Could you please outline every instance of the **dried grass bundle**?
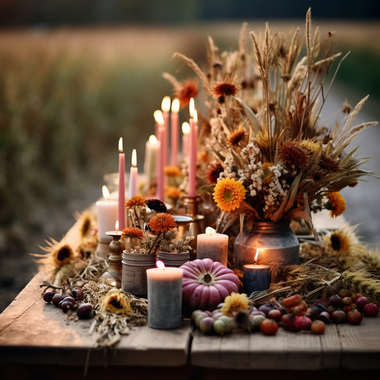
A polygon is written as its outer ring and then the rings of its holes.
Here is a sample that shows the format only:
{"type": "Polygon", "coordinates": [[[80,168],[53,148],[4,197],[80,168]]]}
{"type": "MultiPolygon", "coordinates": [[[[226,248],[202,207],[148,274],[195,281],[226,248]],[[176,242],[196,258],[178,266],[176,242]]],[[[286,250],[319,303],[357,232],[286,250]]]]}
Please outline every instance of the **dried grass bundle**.
{"type": "MultiPolygon", "coordinates": [[[[207,121],[208,138],[204,140],[210,162],[217,160],[223,164],[224,170],[220,175],[219,182],[232,178],[242,183],[246,191],[245,199],[240,202],[240,207],[232,211],[221,204],[217,205],[229,220],[225,222],[220,217],[220,230],[224,229],[236,220],[239,214],[245,214],[245,221],[255,219],[275,221],[282,219],[303,218],[313,232],[311,213],[329,207],[334,218],[346,210],[342,199],[335,209],[328,200],[327,195],[338,192],[346,186],[355,186],[362,176],[376,176],[359,168],[367,160],[354,157],[356,150],[346,151],[349,145],[357,135],[377,122],[354,125],[354,118],[363,106],[368,97],[361,100],[348,114],[347,107],[341,117],[329,128],[325,125],[319,125],[321,111],[340,65],[348,54],[341,59],[331,81],[327,83],[332,65],[342,55],[333,51],[334,45],[332,32],[322,37],[318,27],[312,30],[311,13],[309,8],[306,17],[305,31],[306,57],[299,57],[302,46],[298,28],[293,34],[286,35],[272,30],[266,22],[263,36],[251,31],[253,54],[251,62],[245,48],[245,33],[247,25],[243,24],[239,38],[238,51],[220,53],[211,37],[208,38],[208,60],[210,67],[206,73],[191,59],[179,53],[173,54],[191,67],[201,80],[205,90],[206,99],[201,110],[206,110],[208,114],[200,118],[207,121]],[[232,90],[221,94],[220,88],[228,88],[232,90]],[[236,134],[244,137],[234,144],[236,134]]],[[[207,163],[199,163],[201,171],[207,167],[207,163]]],[[[176,85],[172,77],[165,73],[166,78],[176,85]]]]}

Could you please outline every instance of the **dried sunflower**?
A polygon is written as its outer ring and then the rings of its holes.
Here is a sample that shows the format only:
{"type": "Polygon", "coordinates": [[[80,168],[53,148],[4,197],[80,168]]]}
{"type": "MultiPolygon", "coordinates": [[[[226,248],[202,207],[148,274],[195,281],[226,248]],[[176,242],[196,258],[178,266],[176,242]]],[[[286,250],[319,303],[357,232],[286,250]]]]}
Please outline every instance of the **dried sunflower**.
{"type": "Polygon", "coordinates": [[[156,233],[164,233],[169,231],[177,227],[175,220],[172,216],[172,215],[165,213],[158,213],[152,218],[148,224],[152,231],[156,233]]]}
{"type": "Polygon", "coordinates": [[[242,128],[239,128],[231,134],[227,140],[227,145],[232,146],[237,146],[245,139],[247,135],[246,131],[242,128]]]}
{"type": "Polygon", "coordinates": [[[343,198],[339,192],[333,192],[331,193],[327,193],[326,196],[327,200],[328,198],[328,202],[323,206],[327,209],[330,210],[330,217],[335,217],[339,216],[345,212],[346,208],[346,202],[343,198]]]}
{"type": "Polygon", "coordinates": [[[214,191],[213,196],[215,201],[220,209],[224,211],[229,212],[234,210],[240,207],[241,202],[245,199],[246,190],[243,185],[239,182],[232,178],[223,178],[217,182],[214,191]]]}
{"type": "Polygon", "coordinates": [[[125,206],[128,208],[132,208],[133,206],[137,206],[146,207],[145,200],[142,195],[138,195],[134,196],[127,201],[126,200],[125,206]]]}
{"type": "Polygon", "coordinates": [[[125,292],[120,289],[110,289],[103,299],[100,305],[100,312],[104,312],[107,310],[115,314],[131,314],[132,310],[130,303],[130,298],[125,292]]]}
{"type": "Polygon", "coordinates": [[[284,143],[280,146],[278,151],[279,157],[284,164],[290,167],[294,168],[294,167],[298,168],[303,169],[307,168],[309,164],[309,158],[306,152],[302,147],[297,145],[294,141],[289,141],[284,143]]]}
{"type": "Polygon", "coordinates": [[[220,173],[224,171],[224,168],[221,163],[217,162],[214,162],[209,166],[207,171],[206,173],[206,177],[209,184],[212,185],[216,184],[219,177],[220,173]]]}
{"type": "Polygon", "coordinates": [[[222,82],[217,83],[217,84],[212,87],[212,91],[213,95],[217,98],[220,103],[224,103],[224,98],[227,96],[235,96],[237,92],[237,91],[241,86],[242,85],[237,85],[232,81],[228,79],[227,79],[222,82]]]}
{"type": "Polygon", "coordinates": [[[226,297],[223,306],[220,311],[226,315],[230,316],[235,312],[237,312],[243,310],[247,310],[249,307],[249,301],[247,295],[243,293],[243,294],[236,293],[232,292],[231,295],[226,297]]]}
{"type": "Polygon", "coordinates": [[[332,172],[338,172],[340,169],[339,163],[335,160],[323,154],[319,163],[319,166],[322,168],[332,172]]]}

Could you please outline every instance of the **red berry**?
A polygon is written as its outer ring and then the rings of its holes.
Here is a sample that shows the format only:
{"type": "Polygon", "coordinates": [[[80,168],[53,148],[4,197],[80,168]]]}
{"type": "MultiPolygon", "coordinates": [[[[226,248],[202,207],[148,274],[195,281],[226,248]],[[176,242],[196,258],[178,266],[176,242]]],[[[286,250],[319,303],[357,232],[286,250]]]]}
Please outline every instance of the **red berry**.
{"type": "Polygon", "coordinates": [[[322,321],[317,320],[313,322],[311,326],[311,331],[315,334],[323,334],[325,331],[326,326],[325,325],[322,321]]]}
{"type": "Polygon", "coordinates": [[[376,317],[379,313],[379,307],[375,304],[370,303],[364,306],[364,315],[367,317],[376,317]]]}
{"type": "Polygon", "coordinates": [[[341,310],[337,310],[333,312],[331,316],[332,320],[336,323],[343,323],[346,319],[346,314],[341,310]]]}
{"type": "Polygon", "coordinates": [[[356,302],[358,298],[359,298],[363,296],[360,294],[355,294],[350,297],[352,299],[353,303],[357,303],[356,302]]]}
{"type": "Polygon", "coordinates": [[[271,319],[266,319],[261,323],[260,328],[260,330],[266,335],[274,335],[277,333],[278,329],[278,325],[275,320],[271,319]]]}
{"type": "Polygon", "coordinates": [[[342,298],[341,298],[337,295],[333,295],[330,299],[329,304],[330,302],[330,305],[334,307],[338,307],[343,305],[343,301],[342,298]]]}
{"type": "Polygon", "coordinates": [[[347,306],[351,305],[353,302],[351,298],[350,297],[347,297],[343,298],[343,304],[347,306]]]}
{"type": "Polygon", "coordinates": [[[368,299],[365,297],[361,297],[356,300],[356,303],[359,308],[360,309],[364,309],[364,308],[368,303],[368,299]]]}
{"type": "Polygon", "coordinates": [[[347,315],[347,321],[351,324],[357,325],[360,324],[363,318],[362,314],[357,310],[352,310],[354,311],[350,311],[347,315]]]}
{"type": "Polygon", "coordinates": [[[317,319],[325,323],[325,324],[329,323],[330,319],[330,317],[329,313],[325,312],[321,312],[317,319]]]}
{"type": "Polygon", "coordinates": [[[272,319],[276,321],[277,322],[279,322],[281,319],[282,315],[281,311],[277,310],[278,309],[274,309],[270,311],[269,310],[268,317],[270,319],[272,319]]]}
{"type": "Polygon", "coordinates": [[[312,323],[311,319],[305,316],[299,316],[301,317],[297,317],[295,323],[296,327],[300,330],[310,330],[312,323]]]}

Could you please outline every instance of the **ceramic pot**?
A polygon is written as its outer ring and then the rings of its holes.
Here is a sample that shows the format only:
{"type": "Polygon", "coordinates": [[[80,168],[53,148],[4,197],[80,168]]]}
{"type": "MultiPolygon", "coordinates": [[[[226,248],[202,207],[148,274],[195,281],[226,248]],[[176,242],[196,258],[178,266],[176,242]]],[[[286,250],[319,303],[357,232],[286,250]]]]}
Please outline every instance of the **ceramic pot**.
{"type": "Polygon", "coordinates": [[[174,253],[159,251],[158,256],[158,260],[160,260],[164,262],[165,266],[170,267],[179,267],[185,263],[188,262],[190,257],[189,252],[179,253],[174,253]]]}
{"type": "MultiPolygon", "coordinates": [[[[243,235],[239,234],[236,238],[234,245],[235,268],[243,270],[244,264],[253,264],[257,249],[259,249],[257,264],[269,265],[272,267],[276,265],[297,264],[299,255],[299,244],[298,240],[291,230],[289,220],[283,220],[276,222],[254,221],[250,232],[243,228],[243,235]]],[[[274,282],[274,274],[272,271],[272,282],[274,282]]]]}
{"type": "Polygon", "coordinates": [[[156,258],[155,254],[138,254],[128,253],[124,250],[122,257],[123,257],[122,264],[122,289],[126,292],[128,292],[139,297],[147,298],[147,279],[146,270],[151,268],[155,268],[157,266],[155,264],[156,258]]]}

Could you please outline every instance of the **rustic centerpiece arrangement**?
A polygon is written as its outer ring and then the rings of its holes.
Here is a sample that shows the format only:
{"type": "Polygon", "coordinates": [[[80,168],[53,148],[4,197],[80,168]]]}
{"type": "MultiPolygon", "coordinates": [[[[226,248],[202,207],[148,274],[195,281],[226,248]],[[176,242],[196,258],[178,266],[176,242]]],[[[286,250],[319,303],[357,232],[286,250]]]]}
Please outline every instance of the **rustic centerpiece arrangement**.
{"type": "MultiPolygon", "coordinates": [[[[316,238],[311,215],[323,209],[329,209],[332,218],[345,212],[345,202],[339,192],[342,188],[355,186],[363,175],[375,176],[359,168],[366,160],[355,157],[355,150],[347,150],[354,138],[364,129],[377,123],[352,124],[367,97],[352,109],[346,104],[343,109],[344,118],[331,129],[320,123],[320,115],[336,73],[325,89],[331,66],[342,54],[333,52],[332,34],[321,38],[318,27],[311,32],[311,10],[306,15],[306,57],[299,58],[302,46],[298,28],[291,36],[273,32],[267,23],[262,39],[251,31],[253,58],[246,50],[246,23],[242,28],[237,51],[220,52],[209,36],[208,54],[209,70],[205,72],[192,60],[178,53],[174,55],[189,65],[200,78],[202,91],[193,79],[181,83],[168,73],[163,74],[174,86],[177,99],[172,105],[172,125],[177,141],[172,147],[171,166],[167,162],[170,101],[163,102],[162,111],[155,111],[157,139],[150,139],[147,148],[149,183],[144,188],[144,196],[137,194],[137,162],[132,163],[128,200],[124,202],[124,154],[120,153],[120,182],[117,214],[122,227],[115,233],[110,264],[103,258],[93,255],[97,242],[92,215],[84,215],[81,230],[81,245],[75,249],[64,243],[51,242],[46,250],[49,254],[40,261],[52,268],[45,286],[61,290],[59,296],[46,291],[44,299],[59,306],[71,319],[96,317],[95,327],[102,338],[96,344],[115,345],[122,334],[129,332],[129,326],[148,324],[151,328],[166,329],[180,327],[182,314],[191,314],[195,324],[205,333],[225,334],[237,331],[261,331],[268,335],[275,335],[279,325],[290,331],[310,330],[317,334],[322,333],[330,319],[336,323],[360,324],[362,316],[377,316],[380,302],[380,261],[376,253],[370,252],[357,241],[353,227],[346,225],[314,242],[300,244],[290,228],[290,220],[303,219],[316,238]],[[178,111],[190,103],[189,138],[183,139],[185,156],[178,166],[178,111]],[[121,284],[115,266],[122,251],[121,284]],[[197,260],[190,260],[190,252],[195,242],[197,260]],[[173,218],[164,201],[170,202],[173,218]],[[215,229],[201,225],[204,220],[215,229]],[[157,182],[152,178],[155,166],[157,182]],[[148,199],[153,193],[159,199],[148,199]]],[[[106,215],[111,222],[116,211],[115,204],[101,203],[100,217],[106,215]]],[[[98,221],[103,236],[105,223],[98,221]]],[[[338,67],[347,55],[340,59],[338,67]]]]}

